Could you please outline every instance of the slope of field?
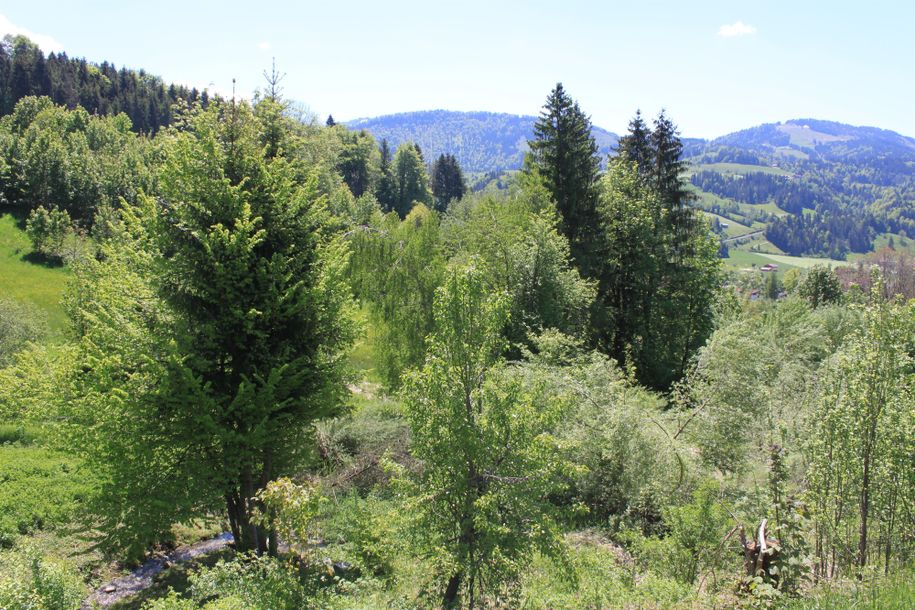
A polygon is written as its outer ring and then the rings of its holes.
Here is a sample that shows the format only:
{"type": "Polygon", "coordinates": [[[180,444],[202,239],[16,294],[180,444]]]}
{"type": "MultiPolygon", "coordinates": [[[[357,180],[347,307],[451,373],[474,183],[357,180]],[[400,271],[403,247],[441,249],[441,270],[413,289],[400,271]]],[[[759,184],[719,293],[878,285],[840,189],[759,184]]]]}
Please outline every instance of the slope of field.
{"type": "Polygon", "coordinates": [[[66,325],[66,317],[60,303],[70,272],[67,268],[50,266],[37,262],[33,262],[31,246],[28,238],[20,227],[16,217],[7,213],[0,215],[0,297],[15,299],[32,306],[44,314],[52,335],[60,336],[66,325]]]}
{"type": "Polygon", "coordinates": [[[703,171],[711,171],[727,175],[746,175],[752,173],[760,173],[790,177],[791,172],[779,167],[768,165],[756,165],[736,163],[704,163],[691,166],[691,172],[695,173],[703,171]]]}

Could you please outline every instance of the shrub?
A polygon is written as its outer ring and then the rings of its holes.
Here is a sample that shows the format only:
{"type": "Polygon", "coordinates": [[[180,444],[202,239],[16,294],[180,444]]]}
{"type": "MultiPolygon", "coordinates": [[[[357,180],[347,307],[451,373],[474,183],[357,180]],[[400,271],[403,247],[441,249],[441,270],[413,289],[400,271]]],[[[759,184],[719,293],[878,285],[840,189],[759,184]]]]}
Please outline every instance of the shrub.
{"type": "Polygon", "coordinates": [[[26,223],[26,232],[35,251],[48,257],[63,258],[65,240],[74,233],[70,217],[66,210],[61,210],[55,207],[49,210],[40,205],[38,208],[33,209],[26,223]]]}
{"type": "Polygon", "coordinates": [[[84,587],[81,579],[74,567],[64,562],[41,556],[32,549],[10,551],[0,556],[0,608],[7,610],[71,610],[78,607],[84,593],[84,587]]]}
{"type": "Polygon", "coordinates": [[[13,355],[29,341],[34,341],[40,338],[46,331],[45,325],[38,315],[30,308],[16,301],[5,299],[0,299],[0,368],[11,363],[13,355]]]}

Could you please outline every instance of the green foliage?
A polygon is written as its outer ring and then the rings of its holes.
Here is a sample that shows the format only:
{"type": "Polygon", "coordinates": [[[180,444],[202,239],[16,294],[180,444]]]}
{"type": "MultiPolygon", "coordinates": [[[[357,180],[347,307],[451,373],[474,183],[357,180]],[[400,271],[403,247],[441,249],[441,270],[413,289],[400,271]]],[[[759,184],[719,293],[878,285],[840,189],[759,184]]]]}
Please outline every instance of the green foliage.
{"type": "Polygon", "coordinates": [[[647,533],[656,532],[662,527],[660,508],[677,499],[689,482],[690,461],[688,447],[673,437],[674,421],[663,409],[665,403],[660,397],[638,385],[604,355],[582,351],[580,344],[551,331],[536,339],[537,354],[526,367],[547,380],[546,385],[559,396],[567,395],[574,403],[559,428],[569,460],[583,467],[574,479],[566,502],[582,501],[588,508],[587,520],[614,529],[622,525],[637,528],[647,533]]]}
{"type": "Polygon", "coordinates": [[[287,544],[294,545],[300,549],[305,549],[308,543],[310,529],[315,518],[319,512],[323,497],[314,485],[307,484],[297,484],[287,478],[283,477],[270,482],[256,494],[257,506],[251,518],[253,523],[267,531],[271,531],[287,544]]]}
{"type": "Polygon", "coordinates": [[[12,300],[0,298],[0,368],[12,363],[14,355],[30,341],[36,341],[47,333],[47,329],[41,318],[33,308],[12,300]]]}
{"type": "Polygon", "coordinates": [[[180,128],[163,135],[162,199],[143,199],[135,213],[125,209],[126,234],[108,245],[104,260],[85,263],[70,306],[81,341],[72,411],[66,425],[72,447],[106,475],[99,512],[109,526],[103,529],[111,545],[139,552],[174,522],[188,520],[224,501],[239,548],[266,551],[269,535],[250,523],[256,492],[271,480],[293,469],[303,459],[314,420],[339,412],[344,396],[345,349],[351,339],[348,287],[342,276],[347,251],[329,230],[329,221],[314,180],[300,184],[293,166],[282,156],[267,160],[259,139],[259,127],[247,105],[212,105],[208,111],[192,111],[180,128]]]}
{"type": "Polygon", "coordinates": [[[871,303],[866,307],[864,328],[851,336],[824,373],[815,410],[811,413],[806,451],[810,461],[808,494],[815,524],[818,575],[835,574],[852,566],[862,568],[869,563],[882,560],[887,570],[894,558],[911,557],[911,545],[898,535],[914,526],[909,508],[915,502],[913,481],[915,474],[911,457],[915,452],[915,417],[911,407],[915,402],[915,368],[912,358],[915,329],[915,304],[883,301],[878,285],[872,289],[871,303]]]}
{"type": "Polygon", "coordinates": [[[596,318],[594,331],[606,351],[619,361],[634,364],[639,381],[653,388],[666,389],[684,373],[691,358],[713,330],[715,301],[721,280],[717,244],[696,218],[699,228],[691,228],[683,216],[688,214],[664,199],[663,194],[630,163],[623,160],[612,164],[600,182],[598,212],[601,222],[596,241],[600,263],[595,272],[598,283],[598,298],[602,307],[601,316],[596,318]]]}
{"type": "Polygon", "coordinates": [[[435,209],[444,212],[452,201],[461,199],[467,190],[463,174],[456,158],[450,154],[441,154],[432,165],[431,180],[431,188],[435,202],[435,209]]]}
{"type": "Polygon", "coordinates": [[[34,549],[21,549],[0,553],[0,607],[9,610],[71,610],[78,608],[85,591],[85,587],[80,576],[72,566],[63,561],[50,559],[42,556],[34,549]]]}
{"type": "Polygon", "coordinates": [[[630,530],[623,535],[636,559],[651,570],[685,583],[692,583],[696,581],[702,570],[718,568],[727,563],[720,544],[726,535],[730,517],[718,497],[719,487],[709,481],[696,489],[689,504],[666,506],[661,513],[668,533],[662,537],[646,537],[637,532],[630,530]]]}
{"type": "Polygon", "coordinates": [[[461,602],[472,607],[484,592],[496,592],[515,582],[535,549],[555,554],[560,547],[552,508],[545,499],[559,487],[558,475],[567,471],[551,433],[562,415],[562,404],[554,399],[538,400],[537,388],[527,386],[498,360],[503,347],[501,333],[510,307],[504,294],[488,294],[480,270],[470,267],[451,270],[435,301],[435,325],[425,366],[408,377],[405,389],[405,407],[412,431],[412,453],[423,465],[414,479],[402,479],[412,494],[410,504],[418,522],[412,530],[421,546],[433,555],[435,573],[444,587],[444,605],[461,602]]]}
{"type": "Polygon", "coordinates": [[[127,243],[107,250],[104,261],[87,260],[75,268],[77,279],[69,298],[70,313],[80,340],[71,360],[74,369],[61,382],[57,399],[63,447],[82,458],[101,483],[97,494],[92,495],[91,511],[98,524],[106,550],[124,550],[128,557],[137,558],[152,543],[166,535],[173,523],[188,520],[204,509],[213,509],[221,496],[207,480],[214,474],[206,462],[210,446],[195,444],[193,433],[200,428],[195,410],[205,403],[203,395],[191,383],[183,396],[169,386],[179,384],[183,360],[170,333],[171,316],[151,285],[152,250],[127,243]]]}
{"type": "Polygon", "coordinates": [[[487,283],[491,291],[504,291],[510,295],[511,311],[504,334],[512,346],[531,344],[529,337],[548,329],[555,329],[574,337],[583,338],[587,337],[591,306],[594,299],[594,284],[582,278],[572,264],[567,240],[558,233],[552,205],[543,210],[537,210],[536,194],[523,189],[511,198],[469,197],[452,207],[444,221],[442,229],[451,260],[460,263],[473,261],[484,270],[487,283]]]}
{"type": "Polygon", "coordinates": [[[712,335],[707,345],[700,350],[696,365],[681,387],[688,410],[683,414],[685,434],[698,446],[704,463],[725,473],[744,471],[753,452],[765,452],[770,439],[787,433],[793,449],[797,447],[797,441],[810,387],[819,366],[857,325],[856,318],[833,308],[822,308],[813,312],[803,303],[795,299],[787,299],[774,304],[767,304],[755,315],[740,317],[725,324],[712,335]]]}
{"type": "Polygon", "coordinates": [[[798,290],[798,294],[808,302],[814,308],[824,305],[840,303],[842,299],[841,287],[836,273],[829,267],[816,266],[808,271],[798,290]]]}
{"type": "Polygon", "coordinates": [[[53,208],[50,211],[41,206],[32,210],[26,222],[26,232],[31,242],[34,251],[52,258],[62,258],[64,240],[74,233],[73,227],[69,216],[66,211],[53,208]]]}
{"type": "Polygon", "coordinates": [[[271,610],[279,608],[309,608],[310,594],[294,564],[272,557],[242,556],[230,561],[221,561],[211,568],[206,569],[191,577],[193,597],[198,600],[218,599],[207,605],[215,610],[239,610],[243,609],[262,610],[271,610]]]}
{"type": "Polygon", "coordinates": [[[402,222],[394,213],[378,219],[375,226],[366,231],[355,231],[351,240],[353,253],[350,273],[356,294],[368,304],[377,335],[378,367],[383,378],[389,387],[398,387],[402,371],[421,364],[425,353],[425,338],[433,327],[432,307],[435,291],[440,284],[444,273],[445,258],[441,242],[440,222],[438,216],[423,205],[418,205],[402,222]]]}
{"type": "Polygon", "coordinates": [[[591,133],[591,121],[566,92],[560,82],[549,95],[534,129],[534,139],[528,142],[531,154],[527,162],[529,172],[539,175],[555,203],[559,216],[559,230],[568,240],[573,261],[586,277],[592,277],[600,262],[594,259],[593,232],[599,219],[595,213],[596,199],[596,186],[600,165],[597,143],[591,133]]]}
{"type": "Polygon", "coordinates": [[[42,206],[68,211],[70,217],[91,222],[95,212],[101,206],[117,206],[121,197],[133,203],[141,190],[149,190],[152,184],[146,142],[131,132],[131,121],[124,115],[109,117],[90,116],[81,106],[72,111],[55,105],[47,98],[27,98],[20,100],[12,113],[0,120],[0,132],[6,132],[7,137],[0,137],[0,153],[7,171],[2,188],[3,194],[10,203],[30,210],[42,206]]]}
{"type": "Polygon", "coordinates": [[[379,493],[371,493],[363,498],[355,491],[336,498],[333,503],[327,503],[320,525],[320,532],[328,543],[325,553],[331,554],[340,562],[352,564],[351,572],[379,577],[392,576],[397,557],[407,555],[408,549],[402,542],[404,515],[400,514],[400,502],[383,500],[379,493]]]}
{"type": "Polygon", "coordinates": [[[373,137],[367,132],[363,130],[358,132],[349,131],[344,127],[338,126],[334,128],[340,137],[342,146],[337,157],[336,168],[354,197],[360,197],[364,194],[373,191],[378,180],[380,169],[380,154],[373,137]]]}
{"type": "Polygon", "coordinates": [[[433,200],[428,184],[428,177],[423,159],[419,151],[414,144],[407,143],[399,147],[393,158],[392,169],[394,180],[395,195],[392,209],[403,219],[413,208],[415,204],[431,205],[433,200]]]}
{"type": "Polygon", "coordinates": [[[547,610],[561,608],[668,608],[688,607],[696,595],[692,586],[652,572],[634,573],[631,559],[623,549],[615,545],[595,531],[569,533],[566,537],[568,551],[560,562],[538,555],[523,577],[523,591],[521,607],[547,610]],[[570,568],[574,578],[569,578],[570,568]]]}
{"type": "Polygon", "coordinates": [[[50,529],[64,525],[76,518],[93,491],[93,479],[90,473],[75,460],[45,447],[10,444],[0,446],[0,479],[2,486],[0,497],[0,547],[11,545],[18,536],[32,533],[39,529],[50,529]]]}

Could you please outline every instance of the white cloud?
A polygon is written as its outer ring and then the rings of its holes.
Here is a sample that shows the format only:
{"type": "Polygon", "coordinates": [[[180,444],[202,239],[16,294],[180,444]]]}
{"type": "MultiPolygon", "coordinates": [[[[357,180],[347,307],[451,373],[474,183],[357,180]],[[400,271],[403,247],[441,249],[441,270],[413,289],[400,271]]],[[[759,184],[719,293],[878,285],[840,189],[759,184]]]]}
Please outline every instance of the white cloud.
{"type": "Polygon", "coordinates": [[[258,48],[265,51],[270,50],[271,46],[269,42],[265,41],[258,44],[258,48]]]}
{"type": "Polygon", "coordinates": [[[718,29],[718,35],[722,37],[734,37],[745,36],[755,34],[756,28],[750,25],[745,24],[741,21],[737,20],[735,23],[723,25],[718,29]]]}
{"type": "Polygon", "coordinates": [[[4,15],[0,14],[0,38],[9,35],[15,36],[22,35],[28,38],[37,45],[43,51],[47,53],[52,52],[59,52],[63,50],[63,45],[52,37],[46,35],[35,33],[27,29],[14,24],[4,15]]]}

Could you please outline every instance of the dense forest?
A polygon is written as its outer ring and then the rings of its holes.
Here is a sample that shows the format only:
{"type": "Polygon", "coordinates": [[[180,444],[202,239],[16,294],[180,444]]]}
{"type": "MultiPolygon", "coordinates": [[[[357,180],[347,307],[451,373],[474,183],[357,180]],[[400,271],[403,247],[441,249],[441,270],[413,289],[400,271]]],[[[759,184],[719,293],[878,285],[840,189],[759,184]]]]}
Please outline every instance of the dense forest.
{"type": "Polygon", "coordinates": [[[7,36],[0,44],[0,114],[9,114],[20,99],[29,96],[47,96],[56,104],[72,109],[80,106],[91,114],[126,114],[130,119],[133,130],[151,134],[172,121],[173,104],[180,100],[207,105],[209,98],[208,92],[173,84],[167,85],[160,79],[141,70],[117,69],[115,65],[108,62],[94,64],[82,59],[71,59],[64,53],[50,53],[46,55],[32,42],[23,36],[7,36]]]}
{"type": "MultiPolygon", "coordinates": [[[[525,142],[524,164],[496,189],[471,190],[460,155],[387,139],[332,121],[303,120],[282,95],[275,68],[252,100],[207,98],[160,87],[107,89],[105,106],[73,104],[37,90],[16,100],[0,120],[0,504],[0,608],[142,608],[148,610],[342,608],[911,607],[915,544],[915,262],[899,245],[863,257],[856,267],[727,272],[695,188],[714,189],[720,178],[691,171],[690,150],[669,113],[633,117],[610,157],[595,138],[591,118],[560,82],[549,92],[525,142]],[[170,106],[155,127],[117,104],[162,90],[170,106]]],[[[838,254],[868,250],[870,213],[888,223],[910,204],[906,179],[861,208],[837,204],[773,221],[765,231],[799,249],[838,254]],[[849,240],[833,253],[830,234],[849,240]]],[[[755,177],[729,188],[753,206],[794,182],[755,177]]],[[[21,38],[4,48],[14,67],[21,53],[41,54],[21,38]]],[[[88,65],[58,56],[59,66],[88,65]]]]}

